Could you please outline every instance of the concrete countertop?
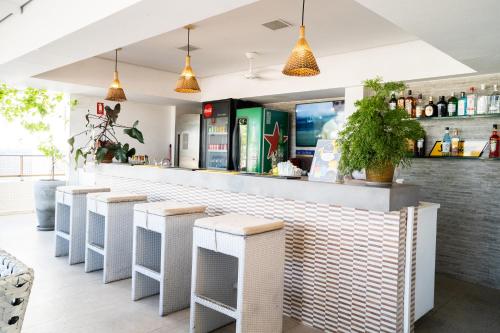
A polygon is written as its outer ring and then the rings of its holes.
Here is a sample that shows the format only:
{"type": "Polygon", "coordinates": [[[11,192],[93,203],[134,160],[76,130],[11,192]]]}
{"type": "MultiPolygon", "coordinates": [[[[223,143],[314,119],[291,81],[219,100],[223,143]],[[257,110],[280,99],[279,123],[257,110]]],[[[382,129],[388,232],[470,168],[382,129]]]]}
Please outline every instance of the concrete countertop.
{"type": "Polygon", "coordinates": [[[311,202],[384,212],[397,211],[404,207],[417,206],[419,199],[419,186],[404,184],[394,184],[390,187],[369,186],[362,184],[339,184],[301,180],[236,174],[186,170],[187,169],[169,168],[165,169],[151,166],[131,166],[127,164],[114,163],[110,164],[90,165],[85,167],[85,172],[95,173],[117,177],[139,179],[152,182],[165,183],[234,192],[242,192],[261,196],[281,198],[300,201],[311,202]]]}

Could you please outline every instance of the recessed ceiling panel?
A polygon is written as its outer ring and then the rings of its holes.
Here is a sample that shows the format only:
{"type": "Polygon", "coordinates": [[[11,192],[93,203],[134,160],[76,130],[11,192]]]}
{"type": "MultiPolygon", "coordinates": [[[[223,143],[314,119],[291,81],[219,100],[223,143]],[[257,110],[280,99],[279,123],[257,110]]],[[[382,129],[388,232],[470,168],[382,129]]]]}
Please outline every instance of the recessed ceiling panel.
{"type": "MultiPolygon", "coordinates": [[[[192,56],[192,65],[198,76],[204,77],[246,70],[248,65],[244,52],[253,51],[259,54],[254,61],[255,67],[276,65],[284,62],[298,37],[301,15],[302,0],[263,0],[239,9],[195,23],[197,28],[191,31],[191,42],[199,48],[192,56]],[[262,25],[278,19],[290,23],[292,27],[273,31],[262,25]]],[[[307,38],[317,57],[354,51],[415,40],[416,38],[352,0],[316,0],[306,2],[305,19],[307,38]]],[[[185,53],[178,49],[186,44],[186,34],[184,29],[179,29],[124,47],[120,55],[120,61],[171,72],[178,72],[183,69],[185,53]]],[[[109,52],[99,56],[108,59],[114,59],[114,52],[109,52]]]]}

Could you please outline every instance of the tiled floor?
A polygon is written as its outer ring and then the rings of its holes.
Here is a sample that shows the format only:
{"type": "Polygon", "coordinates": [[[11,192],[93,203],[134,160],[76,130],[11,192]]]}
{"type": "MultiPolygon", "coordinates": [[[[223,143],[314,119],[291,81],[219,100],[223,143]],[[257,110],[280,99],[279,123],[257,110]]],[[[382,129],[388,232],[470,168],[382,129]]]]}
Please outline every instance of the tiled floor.
{"type": "MultiPolygon", "coordinates": [[[[130,279],[102,285],[100,271],[88,274],[83,272],[83,265],[67,266],[67,258],[53,258],[53,232],[37,232],[35,228],[35,219],[33,214],[25,215],[0,216],[0,247],[12,253],[35,269],[35,282],[26,317],[23,333],[80,333],[86,332],[97,333],[103,332],[138,333],[167,333],[188,332],[189,311],[185,310],[166,317],[157,316],[158,298],[154,297],[136,302],[130,300],[130,279]]],[[[416,333],[500,333],[500,290],[495,290],[456,280],[444,275],[438,274],[436,281],[436,300],[435,309],[419,320],[416,324],[416,333]]],[[[293,333],[313,333],[319,331],[300,324],[286,317],[283,331],[293,333]]],[[[219,330],[219,333],[234,332],[233,326],[219,330]]]]}
{"type": "MultiPolygon", "coordinates": [[[[102,276],[100,272],[84,273],[83,264],[71,266],[67,265],[67,257],[54,258],[53,232],[38,232],[35,228],[35,218],[33,214],[22,215],[0,216],[0,247],[15,255],[35,270],[35,281],[23,328],[23,333],[81,333],[85,332],[98,333],[104,332],[137,333],[175,333],[188,332],[189,324],[189,309],[164,317],[158,316],[158,297],[152,297],[136,302],[130,301],[131,280],[129,279],[103,285],[101,281],[102,276]]],[[[289,318],[284,319],[284,331],[291,333],[314,333],[320,331],[303,325],[289,318]]],[[[227,327],[220,330],[219,333],[233,332],[235,328],[227,327]]]]}
{"type": "Polygon", "coordinates": [[[417,322],[415,328],[416,333],[500,333],[500,290],[488,288],[465,282],[454,279],[446,275],[438,274],[436,280],[435,308],[417,322]]]}

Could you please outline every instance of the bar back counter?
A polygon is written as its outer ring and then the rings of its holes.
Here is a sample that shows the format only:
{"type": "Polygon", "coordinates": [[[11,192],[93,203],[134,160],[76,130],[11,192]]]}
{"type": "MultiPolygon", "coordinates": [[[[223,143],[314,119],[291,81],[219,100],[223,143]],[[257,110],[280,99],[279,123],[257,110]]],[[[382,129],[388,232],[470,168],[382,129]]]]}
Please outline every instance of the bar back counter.
{"type": "Polygon", "coordinates": [[[284,313],[305,323],[329,332],[409,332],[413,330],[415,310],[416,233],[418,209],[418,187],[410,185],[395,185],[388,188],[358,185],[334,184],[189,170],[133,166],[118,164],[101,164],[80,169],[78,175],[80,184],[108,186],[115,190],[123,190],[148,195],[149,201],[170,200],[209,206],[207,212],[211,216],[229,213],[238,213],[285,220],[286,233],[284,313]]]}

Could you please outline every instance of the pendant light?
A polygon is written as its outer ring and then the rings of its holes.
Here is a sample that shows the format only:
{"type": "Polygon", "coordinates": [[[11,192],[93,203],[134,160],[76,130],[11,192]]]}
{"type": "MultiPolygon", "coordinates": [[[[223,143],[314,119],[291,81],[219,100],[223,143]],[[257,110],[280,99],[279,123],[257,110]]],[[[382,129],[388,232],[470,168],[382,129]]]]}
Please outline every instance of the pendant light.
{"type": "Polygon", "coordinates": [[[196,77],[191,67],[190,60],[190,31],[194,26],[188,26],[186,27],[188,34],[187,54],[185,60],[185,66],[177,82],[176,86],[175,91],[181,93],[197,93],[201,92],[200,88],[196,79],[196,77]]]}
{"type": "Polygon", "coordinates": [[[119,80],[118,72],[117,67],[117,61],[118,53],[119,49],[115,49],[115,64],[114,79],[111,84],[108,90],[105,100],[120,102],[126,101],[127,100],[123,89],[119,80]]]}
{"type": "Polygon", "coordinates": [[[284,75],[291,76],[297,76],[301,77],[306,76],[313,76],[318,75],[320,71],[315,58],[310,47],[305,38],[304,14],[305,4],[305,0],[303,0],[302,13],[302,23],[300,29],[300,33],[299,38],[289,57],[287,62],[282,72],[284,75]]]}

